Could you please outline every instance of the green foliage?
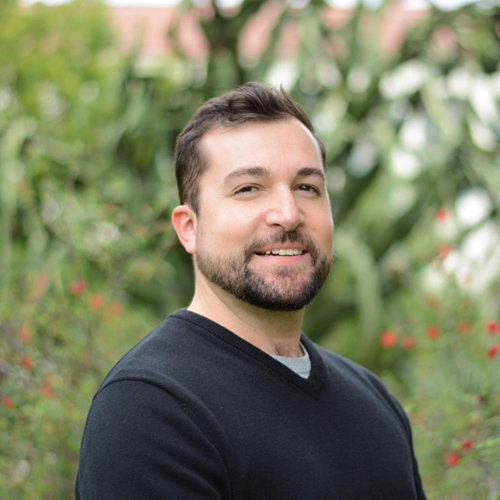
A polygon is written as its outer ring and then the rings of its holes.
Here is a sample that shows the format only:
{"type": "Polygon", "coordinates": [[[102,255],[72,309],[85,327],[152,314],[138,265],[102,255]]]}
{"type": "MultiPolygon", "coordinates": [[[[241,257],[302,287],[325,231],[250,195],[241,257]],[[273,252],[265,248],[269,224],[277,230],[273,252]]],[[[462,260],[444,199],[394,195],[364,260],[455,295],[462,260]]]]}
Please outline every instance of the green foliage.
{"type": "MultiPolygon", "coordinates": [[[[0,379],[2,400],[0,474],[9,479],[0,485],[0,497],[16,499],[69,498],[72,493],[80,438],[87,409],[99,382],[115,361],[167,313],[185,304],[190,287],[180,285],[189,271],[184,255],[171,250],[175,240],[165,214],[176,194],[171,181],[171,156],[158,136],[151,138],[148,122],[151,118],[146,86],[130,79],[131,61],[126,61],[117,52],[102,4],[78,2],[58,7],[34,6],[28,9],[11,6],[0,19],[0,282],[0,379]]],[[[165,80],[161,88],[168,93],[170,84],[165,80]]]]}
{"type": "Polygon", "coordinates": [[[379,372],[391,389],[403,399],[415,425],[415,443],[429,499],[498,498],[496,454],[500,411],[495,377],[500,356],[487,358],[486,353],[500,338],[485,333],[485,320],[499,321],[500,282],[495,247],[473,238],[488,229],[491,243],[497,234],[500,185],[499,41],[495,29],[495,12],[472,6],[450,13],[432,11],[409,32],[399,51],[383,51],[378,37],[390,3],[375,13],[358,8],[341,28],[324,22],[324,4],[315,1],[301,9],[246,0],[238,13],[212,7],[199,9],[186,2],[179,7],[179,18],[194,11],[209,45],[207,60],[190,60],[177,46],[176,27],[170,32],[175,51],[147,67],[137,54],[119,55],[102,3],[81,1],[53,8],[38,4],[26,9],[6,0],[0,3],[0,391],[0,449],[1,499],[67,499],[72,492],[80,437],[93,392],[114,362],[170,312],[188,304],[193,288],[191,261],[177,242],[168,217],[178,201],[173,170],[174,140],[201,102],[249,80],[283,82],[308,113],[329,150],[328,182],[336,226],[335,240],[336,262],[324,288],[308,309],[304,330],[316,341],[379,372]],[[275,16],[262,54],[245,53],[240,43],[248,22],[258,15],[275,16]],[[465,224],[458,202],[474,188],[488,207],[479,218],[465,224]],[[281,32],[301,34],[296,50],[287,49],[281,32]],[[479,257],[469,263],[466,250],[480,245],[479,257]],[[446,462],[449,453],[457,453],[460,459],[453,467],[446,462]],[[428,326],[439,328],[439,339],[428,338],[428,326]],[[467,321],[471,331],[458,333],[459,322],[467,321]],[[471,448],[462,448],[467,439],[475,442],[471,448]]]}
{"type": "Polygon", "coordinates": [[[441,299],[410,294],[398,303],[397,314],[404,314],[404,320],[400,320],[393,331],[403,347],[388,347],[384,353],[389,362],[400,363],[404,358],[403,380],[397,380],[392,372],[387,372],[382,376],[395,393],[406,394],[406,409],[413,424],[414,443],[429,500],[475,499],[479,498],[490,499],[499,498],[500,492],[499,482],[500,464],[497,459],[500,431],[500,394],[498,390],[498,359],[500,325],[494,321],[486,322],[482,319],[480,300],[472,300],[450,283],[441,299]]]}

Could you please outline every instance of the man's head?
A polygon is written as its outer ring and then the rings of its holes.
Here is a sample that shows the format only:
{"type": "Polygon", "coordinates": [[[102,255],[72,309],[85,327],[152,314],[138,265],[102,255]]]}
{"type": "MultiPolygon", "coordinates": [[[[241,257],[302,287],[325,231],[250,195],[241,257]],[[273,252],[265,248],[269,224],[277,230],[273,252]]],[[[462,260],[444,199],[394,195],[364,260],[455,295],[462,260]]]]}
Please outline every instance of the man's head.
{"type": "Polygon", "coordinates": [[[326,148],[320,138],[316,135],[309,119],[302,109],[291,99],[284,89],[279,90],[253,82],[241,86],[238,90],[225,93],[222,96],[210,99],[199,108],[191,120],[178,137],[176,142],[175,161],[175,171],[181,204],[189,204],[196,214],[199,209],[200,197],[198,180],[208,166],[209,160],[201,144],[204,136],[209,132],[217,128],[229,130],[250,122],[276,122],[289,120],[295,118],[304,124],[317,142],[321,153],[323,167],[326,168],[326,148]]]}
{"type": "Polygon", "coordinates": [[[260,308],[277,311],[291,311],[301,309],[317,294],[329,272],[333,251],[333,223],[324,174],[325,149],[302,110],[284,93],[255,84],[249,84],[241,89],[204,104],[179,138],[177,149],[177,161],[179,188],[184,204],[173,210],[172,221],[182,244],[194,257],[197,285],[216,295],[223,293],[260,308]],[[188,157],[188,143],[192,144],[193,159],[188,157]],[[186,172],[178,173],[182,165],[191,165],[186,172]]]}

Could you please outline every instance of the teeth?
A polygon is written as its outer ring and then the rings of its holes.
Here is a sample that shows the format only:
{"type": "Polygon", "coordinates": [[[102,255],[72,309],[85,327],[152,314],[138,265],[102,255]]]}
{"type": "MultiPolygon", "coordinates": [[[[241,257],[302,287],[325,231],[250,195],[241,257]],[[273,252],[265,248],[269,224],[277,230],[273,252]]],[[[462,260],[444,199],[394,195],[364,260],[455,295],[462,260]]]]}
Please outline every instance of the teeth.
{"type": "Polygon", "coordinates": [[[302,255],[304,252],[299,250],[293,249],[279,249],[281,250],[277,250],[267,251],[266,250],[265,255],[271,255],[269,254],[284,256],[302,255]]]}

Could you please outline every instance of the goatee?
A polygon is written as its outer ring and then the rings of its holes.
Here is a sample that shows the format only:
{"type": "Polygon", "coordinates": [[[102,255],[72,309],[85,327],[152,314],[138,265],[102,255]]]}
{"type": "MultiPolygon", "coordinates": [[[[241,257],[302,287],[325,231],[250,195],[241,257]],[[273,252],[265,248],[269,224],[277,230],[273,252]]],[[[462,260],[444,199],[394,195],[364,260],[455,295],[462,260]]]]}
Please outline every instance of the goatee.
{"type": "MultiPolygon", "coordinates": [[[[271,311],[295,311],[303,308],[317,295],[329,273],[334,255],[321,255],[312,238],[294,231],[277,235],[272,239],[256,241],[243,250],[241,256],[230,257],[223,260],[214,259],[203,250],[203,245],[199,245],[195,258],[199,270],[207,280],[246,303],[271,311]],[[298,243],[303,247],[307,248],[308,256],[311,260],[311,271],[305,279],[300,279],[300,274],[305,272],[292,266],[280,266],[276,270],[272,279],[265,279],[263,275],[257,271],[251,269],[249,264],[258,249],[267,246],[285,243],[298,243]]],[[[204,240],[200,234],[200,243],[204,240]]]]}

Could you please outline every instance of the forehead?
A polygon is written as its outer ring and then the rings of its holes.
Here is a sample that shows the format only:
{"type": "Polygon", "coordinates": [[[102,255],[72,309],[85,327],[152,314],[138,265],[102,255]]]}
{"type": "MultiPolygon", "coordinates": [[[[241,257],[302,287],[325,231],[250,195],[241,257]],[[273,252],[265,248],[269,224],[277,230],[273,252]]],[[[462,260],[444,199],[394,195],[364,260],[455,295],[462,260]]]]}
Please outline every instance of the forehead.
{"type": "Polygon", "coordinates": [[[321,151],[317,142],[305,125],[295,118],[284,121],[272,122],[250,122],[230,129],[220,127],[207,133],[201,140],[201,149],[206,156],[208,165],[205,172],[210,177],[224,176],[231,171],[239,168],[253,166],[261,166],[276,171],[307,167],[322,167],[321,151]]]}

